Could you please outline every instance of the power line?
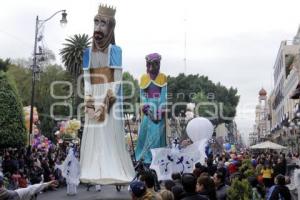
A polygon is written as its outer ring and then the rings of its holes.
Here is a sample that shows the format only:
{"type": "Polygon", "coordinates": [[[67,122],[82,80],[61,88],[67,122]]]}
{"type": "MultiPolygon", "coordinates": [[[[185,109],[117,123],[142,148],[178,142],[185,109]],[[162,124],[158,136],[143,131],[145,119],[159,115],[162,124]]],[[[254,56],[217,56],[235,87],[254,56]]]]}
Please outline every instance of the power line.
{"type": "Polygon", "coordinates": [[[27,42],[24,40],[23,40],[20,38],[10,33],[0,29],[0,33],[3,33],[8,36],[18,41],[23,43],[25,46],[29,47],[33,46],[28,42],[27,42]]]}

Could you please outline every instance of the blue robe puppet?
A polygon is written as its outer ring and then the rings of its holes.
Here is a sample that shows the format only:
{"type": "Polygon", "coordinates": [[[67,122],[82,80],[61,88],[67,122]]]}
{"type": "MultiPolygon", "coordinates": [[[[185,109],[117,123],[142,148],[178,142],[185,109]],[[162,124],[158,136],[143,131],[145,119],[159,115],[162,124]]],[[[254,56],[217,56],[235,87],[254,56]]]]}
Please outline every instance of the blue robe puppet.
{"type": "Polygon", "coordinates": [[[147,70],[147,74],[142,75],[140,82],[140,96],[142,107],[141,119],[141,123],[139,129],[139,133],[136,150],[136,160],[144,159],[144,163],[150,164],[152,159],[151,149],[155,148],[166,147],[166,119],[167,97],[167,78],[165,74],[159,73],[161,56],[157,53],[153,53],[146,56],[147,70]]]}

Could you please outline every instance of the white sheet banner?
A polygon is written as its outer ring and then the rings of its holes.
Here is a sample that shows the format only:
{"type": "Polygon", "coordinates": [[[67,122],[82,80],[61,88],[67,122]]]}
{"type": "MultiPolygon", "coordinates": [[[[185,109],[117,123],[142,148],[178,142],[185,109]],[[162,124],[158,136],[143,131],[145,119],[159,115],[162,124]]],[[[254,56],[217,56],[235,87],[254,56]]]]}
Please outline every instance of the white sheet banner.
{"type": "Polygon", "coordinates": [[[205,157],[205,153],[204,151],[206,140],[202,140],[191,145],[181,150],[172,148],[161,148],[151,149],[152,157],[152,162],[150,168],[155,170],[157,174],[159,180],[167,180],[171,179],[171,175],[176,172],[183,173],[192,173],[195,163],[203,161],[205,157]]]}

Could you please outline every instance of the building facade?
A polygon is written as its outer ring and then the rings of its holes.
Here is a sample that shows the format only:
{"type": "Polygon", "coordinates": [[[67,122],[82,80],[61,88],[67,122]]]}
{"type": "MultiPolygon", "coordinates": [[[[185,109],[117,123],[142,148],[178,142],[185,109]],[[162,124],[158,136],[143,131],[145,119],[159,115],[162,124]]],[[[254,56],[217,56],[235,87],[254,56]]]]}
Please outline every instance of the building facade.
{"type": "Polygon", "coordinates": [[[253,128],[253,132],[249,135],[250,145],[255,144],[266,140],[270,134],[271,121],[270,120],[270,108],[266,90],[263,88],[259,91],[258,96],[258,103],[255,110],[255,123],[253,128]]]}
{"type": "Polygon", "coordinates": [[[299,99],[292,99],[291,97],[300,80],[300,28],[292,41],[282,41],[280,45],[274,66],[274,88],[271,94],[269,99],[270,109],[270,117],[271,135],[270,139],[285,146],[289,147],[289,151],[296,151],[298,148],[296,143],[297,139],[297,132],[299,132],[299,127],[295,122],[295,110],[296,106],[299,102],[299,99]]]}

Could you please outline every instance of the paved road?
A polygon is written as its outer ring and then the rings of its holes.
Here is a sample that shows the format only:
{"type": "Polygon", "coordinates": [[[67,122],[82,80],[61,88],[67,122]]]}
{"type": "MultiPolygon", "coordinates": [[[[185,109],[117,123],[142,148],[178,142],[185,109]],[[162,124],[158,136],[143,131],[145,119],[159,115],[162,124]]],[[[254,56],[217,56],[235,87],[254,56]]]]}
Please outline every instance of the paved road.
{"type": "Polygon", "coordinates": [[[101,192],[97,192],[93,186],[90,190],[91,191],[86,191],[86,187],[82,185],[81,184],[78,188],[78,194],[75,196],[67,196],[66,191],[66,186],[65,188],[61,188],[56,191],[48,191],[38,195],[38,196],[37,200],[131,200],[130,195],[128,191],[128,186],[126,186],[122,187],[121,191],[119,192],[116,191],[115,186],[102,186],[102,188],[101,192]]]}

